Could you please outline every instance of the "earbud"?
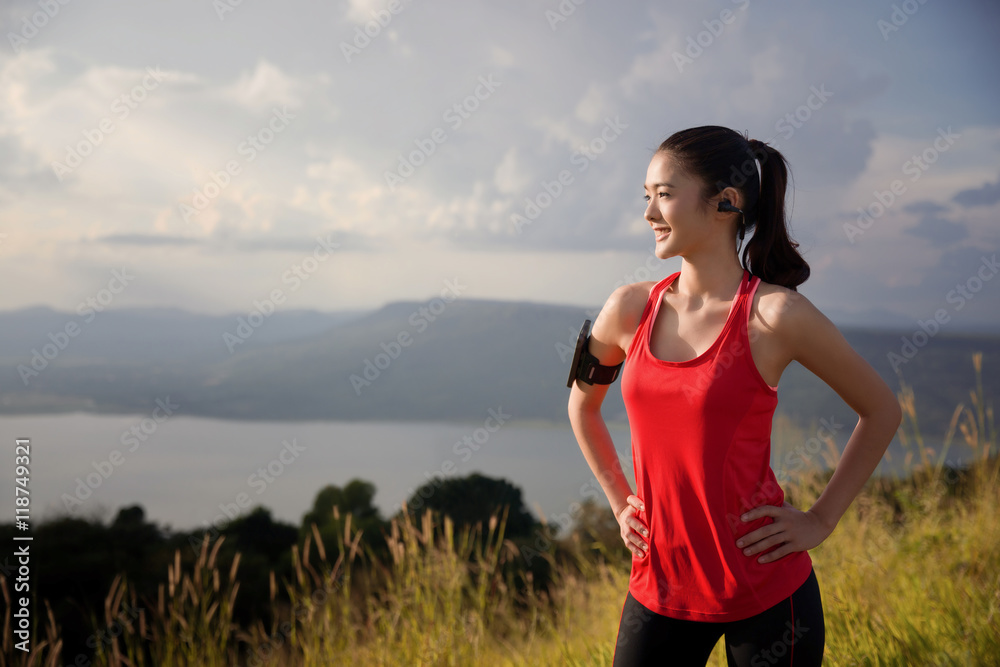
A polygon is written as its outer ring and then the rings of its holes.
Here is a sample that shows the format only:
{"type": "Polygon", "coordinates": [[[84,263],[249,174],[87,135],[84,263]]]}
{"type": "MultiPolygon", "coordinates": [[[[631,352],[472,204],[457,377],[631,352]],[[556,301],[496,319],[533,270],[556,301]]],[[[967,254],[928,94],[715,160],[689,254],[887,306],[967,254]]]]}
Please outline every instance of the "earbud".
{"type": "Polygon", "coordinates": [[[739,208],[735,206],[727,199],[722,199],[718,205],[718,212],[733,212],[743,214],[743,211],[739,208]]]}
{"type": "Polygon", "coordinates": [[[738,228],[738,232],[741,248],[745,233],[744,213],[741,209],[735,206],[727,199],[722,199],[718,205],[718,212],[732,212],[739,213],[741,217],[738,228]]]}

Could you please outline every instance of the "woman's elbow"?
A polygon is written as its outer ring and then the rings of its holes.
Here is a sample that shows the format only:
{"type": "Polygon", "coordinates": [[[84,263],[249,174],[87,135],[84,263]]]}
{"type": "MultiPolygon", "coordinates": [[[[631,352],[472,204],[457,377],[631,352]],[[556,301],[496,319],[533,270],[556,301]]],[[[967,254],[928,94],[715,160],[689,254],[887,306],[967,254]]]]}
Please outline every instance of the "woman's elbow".
{"type": "Polygon", "coordinates": [[[890,426],[894,434],[902,423],[903,414],[900,402],[896,395],[886,384],[885,389],[883,393],[880,408],[880,412],[883,414],[888,426],[890,426]]]}
{"type": "Polygon", "coordinates": [[[859,419],[867,424],[871,428],[890,433],[889,440],[895,434],[902,422],[903,414],[899,401],[894,393],[888,385],[882,383],[881,386],[874,387],[867,397],[854,407],[859,419]]]}
{"type": "Polygon", "coordinates": [[[887,408],[889,414],[888,418],[893,426],[893,431],[896,432],[902,423],[903,415],[901,407],[898,400],[893,399],[893,401],[887,408]]]}
{"type": "Polygon", "coordinates": [[[887,386],[885,391],[879,399],[870,409],[865,416],[871,422],[879,424],[885,431],[895,435],[902,422],[903,416],[902,410],[899,402],[895,394],[887,386]]]}

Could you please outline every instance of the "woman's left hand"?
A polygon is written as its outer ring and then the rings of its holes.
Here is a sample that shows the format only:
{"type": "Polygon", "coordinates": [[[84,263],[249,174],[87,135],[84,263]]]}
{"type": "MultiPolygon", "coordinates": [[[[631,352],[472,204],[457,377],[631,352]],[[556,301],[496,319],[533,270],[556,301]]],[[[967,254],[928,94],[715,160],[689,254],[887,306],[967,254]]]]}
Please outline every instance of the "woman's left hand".
{"type": "Polygon", "coordinates": [[[832,528],[825,525],[818,516],[808,511],[800,511],[785,501],[782,506],[764,505],[751,509],[740,517],[745,523],[767,516],[772,517],[772,522],[740,538],[737,543],[745,555],[752,556],[777,545],[776,549],[759,557],[758,562],[765,563],[777,560],[790,553],[808,550],[822,543],[832,532],[832,528]]]}

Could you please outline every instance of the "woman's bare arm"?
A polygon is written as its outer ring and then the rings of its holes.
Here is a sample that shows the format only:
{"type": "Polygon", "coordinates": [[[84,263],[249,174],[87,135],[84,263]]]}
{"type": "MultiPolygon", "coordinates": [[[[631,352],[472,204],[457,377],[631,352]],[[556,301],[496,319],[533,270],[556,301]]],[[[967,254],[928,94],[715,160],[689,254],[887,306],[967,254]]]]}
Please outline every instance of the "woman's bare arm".
{"type": "Polygon", "coordinates": [[[874,471],[901,423],[902,413],[896,395],[871,366],[851,347],[835,325],[807,300],[802,298],[797,308],[792,310],[790,326],[783,328],[783,335],[792,351],[793,358],[830,386],[858,415],[859,419],[832,477],[810,511],[820,517],[832,530],[874,471]]]}
{"type": "MultiPolygon", "coordinates": [[[[601,413],[601,406],[610,385],[590,385],[576,380],[571,388],[568,405],[569,418],[574,433],[586,460],[605,493],[615,516],[636,531],[648,536],[646,528],[636,516],[622,517],[623,511],[628,508],[643,509],[641,499],[629,501],[629,497],[634,495],[625,473],[622,468],[613,442],[601,413]]],[[[625,348],[634,333],[648,294],[643,298],[640,284],[620,287],[609,298],[593,324],[588,350],[604,365],[615,365],[625,360],[625,348]],[[642,297],[641,305],[636,304],[642,297]]],[[[633,551],[644,546],[641,537],[623,534],[623,538],[633,551]]]]}
{"type": "Polygon", "coordinates": [[[859,419],[831,479],[813,506],[805,514],[789,507],[762,506],[748,511],[743,517],[749,521],[768,515],[774,518],[773,522],[745,536],[737,545],[746,546],[745,553],[752,555],[778,544],[783,545],[760,558],[761,563],[775,560],[786,554],[811,548],[823,541],[832,531],[878,465],[901,421],[901,410],[895,395],[877,373],[849,344],[833,323],[803,296],[793,293],[775,293],[772,298],[784,302],[769,310],[778,314],[773,320],[772,330],[791,358],[797,361],[830,386],[858,415],[859,419]]]}

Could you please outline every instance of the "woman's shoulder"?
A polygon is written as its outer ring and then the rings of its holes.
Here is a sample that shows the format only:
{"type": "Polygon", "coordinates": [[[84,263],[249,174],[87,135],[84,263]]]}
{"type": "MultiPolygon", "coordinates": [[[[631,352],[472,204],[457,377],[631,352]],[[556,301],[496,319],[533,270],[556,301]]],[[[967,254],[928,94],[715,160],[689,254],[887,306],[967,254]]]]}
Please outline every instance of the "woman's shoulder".
{"type": "Polygon", "coordinates": [[[777,332],[800,333],[806,328],[826,318],[807,297],[795,290],[761,280],[756,290],[752,307],[753,314],[767,327],[777,332]]]}
{"type": "Polygon", "coordinates": [[[655,281],[643,281],[621,285],[614,290],[608,300],[608,304],[613,304],[620,314],[624,316],[631,315],[639,319],[650,297],[653,288],[659,283],[655,281]]]}
{"type": "Polygon", "coordinates": [[[634,332],[638,326],[652,290],[659,283],[655,281],[643,281],[634,283],[624,284],[616,288],[608,298],[601,312],[599,319],[605,320],[607,324],[613,326],[617,333],[634,332]]]}

